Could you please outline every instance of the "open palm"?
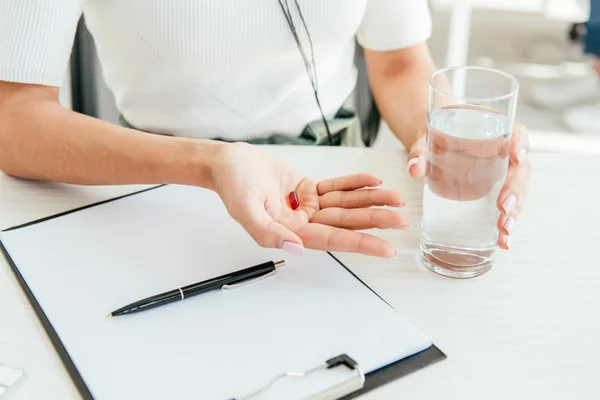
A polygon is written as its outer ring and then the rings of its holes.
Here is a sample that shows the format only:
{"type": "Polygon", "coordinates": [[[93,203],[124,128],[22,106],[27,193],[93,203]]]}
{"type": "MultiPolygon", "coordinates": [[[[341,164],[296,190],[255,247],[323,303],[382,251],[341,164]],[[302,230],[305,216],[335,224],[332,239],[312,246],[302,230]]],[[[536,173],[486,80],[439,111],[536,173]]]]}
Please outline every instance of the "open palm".
{"type": "Polygon", "coordinates": [[[409,226],[408,219],[401,213],[372,206],[404,206],[404,200],[396,192],[373,188],[381,184],[381,180],[371,174],[357,174],[333,178],[317,182],[306,177],[253,146],[237,144],[224,146],[219,155],[219,168],[214,173],[215,185],[231,216],[240,223],[259,245],[266,247],[279,247],[289,250],[299,250],[303,247],[331,251],[355,252],[384,257],[394,257],[397,253],[389,243],[378,237],[357,231],[371,228],[390,229],[401,229],[409,226]],[[287,195],[292,191],[296,191],[300,204],[296,210],[291,209],[287,195]]]}

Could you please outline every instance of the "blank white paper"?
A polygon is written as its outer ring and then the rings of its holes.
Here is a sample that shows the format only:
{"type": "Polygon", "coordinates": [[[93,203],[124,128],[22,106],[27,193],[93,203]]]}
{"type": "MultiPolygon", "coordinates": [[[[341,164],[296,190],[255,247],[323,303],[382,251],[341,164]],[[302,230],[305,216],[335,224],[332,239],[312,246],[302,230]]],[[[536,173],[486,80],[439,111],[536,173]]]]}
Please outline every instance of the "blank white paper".
{"type": "MultiPolygon", "coordinates": [[[[428,348],[431,344],[427,336],[404,319],[325,252],[308,251],[300,258],[279,250],[260,248],[229,215],[217,195],[201,188],[171,185],[83,210],[41,223],[1,234],[1,238],[22,275],[53,326],[90,391],[97,400],[189,398],[208,399],[227,399],[255,391],[281,372],[305,370],[341,353],[349,354],[368,372],[428,348]],[[285,259],[287,266],[269,278],[231,291],[216,291],[152,310],[121,317],[105,318],[107,313],[142,298],[267,261],[285,259]]],[[[278,383],[262,399],[299,399],[352,377],[343,367],[319,373],[311,380],[278,383]]]]}

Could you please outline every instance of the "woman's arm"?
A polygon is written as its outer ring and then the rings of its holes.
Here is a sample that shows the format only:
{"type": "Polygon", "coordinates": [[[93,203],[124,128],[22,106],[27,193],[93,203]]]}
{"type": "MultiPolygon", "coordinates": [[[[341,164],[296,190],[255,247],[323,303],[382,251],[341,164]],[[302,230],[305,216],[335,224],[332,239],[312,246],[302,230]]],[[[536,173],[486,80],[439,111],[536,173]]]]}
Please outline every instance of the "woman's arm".
{"type": "Polygon", "coordinates": [[[425,42],[411,47],[389,51],[376,51],[365,49],[365,55],[371,87],[378,107],[384,119],[392,131],[402,142],[406,149],[410,149],[418,138],[426,134],[427,126],[428,92],[429,78],[436,69],[425,42]]]}
{"type": "Polygon", "coordinates": [[[58,102],[58,88],[53,87],[13,83],[0,81],[0,169],[10,175],[29,179],[58,181],[67,183],[96,185],[105,184],[151,184],[168,183],[189,184],[213,189],[210,167],[218,142],[169,137],[149,134],[118,126],[65,109],[58,102]]]}
{"type": "Polygon", "coordinates": [[[384,257],[393,257],[398,254],[389,243],[377,237],[355,230],[372,228],[401,229],[408,227],[408,220],[401,213],[385,209],[375,209],[371,206],[400,206],[405,203],[398,193],[375,188],[382,183],[379,178],[366,174],[338,177],[319,182],[314,181],[260,150],[257,146],[240,143],[227,144],[208,140],[183,139],[149,134],[112,125],[65,109],[58,102],[58,88],[0,82],[0,169],[11,175],[32,179],[58,181],[77,184],[142,184],[165,183],[197,185],[214,190],[220,197],[230,214],[261,246],[282,248],[293,253],[301,253],[303,246],[321,250],[357,252],[384,257]],[[290,191],[296,191],[301,206],[294,211],[286,201],[290,191]]]}

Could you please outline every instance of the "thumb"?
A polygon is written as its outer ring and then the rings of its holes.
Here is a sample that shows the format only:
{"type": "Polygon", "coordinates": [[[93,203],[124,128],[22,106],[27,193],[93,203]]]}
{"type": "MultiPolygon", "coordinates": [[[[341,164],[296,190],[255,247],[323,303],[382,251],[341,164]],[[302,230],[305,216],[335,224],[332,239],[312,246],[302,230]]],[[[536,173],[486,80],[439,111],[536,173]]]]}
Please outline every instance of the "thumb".
{"type": "Polygon", "coordinates": [[[412,147],[408,156],[407,171],[410,176],[414,178],[419,178],[423,177],[426,173],[426,156],[425,158],[426,143],[425,136],[422,136],[414,143],[412,147]]]}
{"type": "Polygon", "coordinates": [[[263,204],[260,201],[257,200],[248,202],[239,208],[235,214],[234,217],[258,244],[263,247],[270,248],[279,248],[296,255],[301,255],[304,250],[303,243],[299,236],[283,225],[274,221],[265,209],[263,204]]]}

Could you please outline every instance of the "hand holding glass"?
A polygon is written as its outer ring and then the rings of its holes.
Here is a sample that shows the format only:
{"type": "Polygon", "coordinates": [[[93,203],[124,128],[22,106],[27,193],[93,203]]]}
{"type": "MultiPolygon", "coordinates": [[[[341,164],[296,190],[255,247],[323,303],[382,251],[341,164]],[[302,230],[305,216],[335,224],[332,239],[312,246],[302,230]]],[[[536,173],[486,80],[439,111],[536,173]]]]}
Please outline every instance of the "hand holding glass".
{"type": "Polygon", "coordinates": [[[476,67],[456,67],[439,70],[431,77],[429,107],[429,129],[427,137],[427,171],[424,188],[420,259],[426,267],[439,274],[455,278],[469,278],[483,274],[492,268],[498,235],[497,222],[500,215],[496,203],[508,170],[511,134],[513,129],[519,86],[515,78],[501,71],[476,67]]]}

